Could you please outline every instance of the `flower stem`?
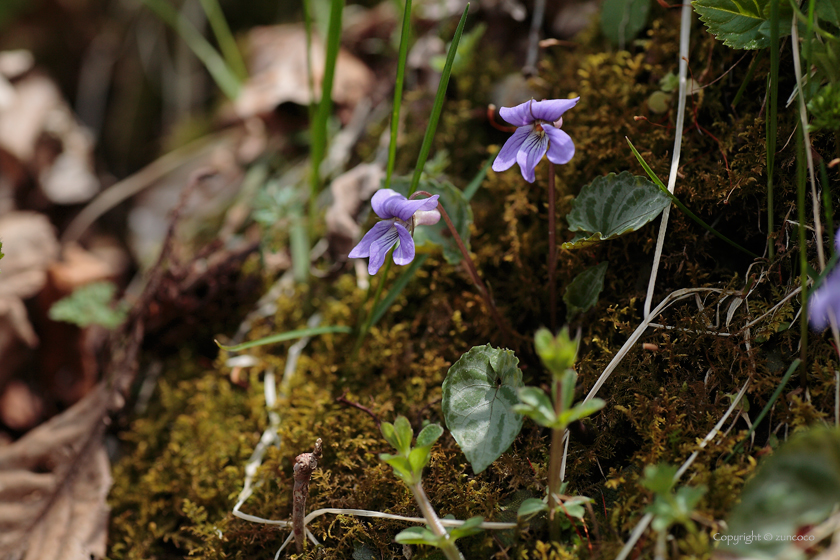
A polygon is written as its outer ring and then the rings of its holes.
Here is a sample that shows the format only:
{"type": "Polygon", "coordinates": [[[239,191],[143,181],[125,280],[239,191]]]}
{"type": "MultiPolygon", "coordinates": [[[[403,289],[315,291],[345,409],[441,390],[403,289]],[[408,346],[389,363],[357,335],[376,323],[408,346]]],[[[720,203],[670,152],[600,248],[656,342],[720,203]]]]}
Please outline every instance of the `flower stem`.
{"type": "MultiPolygon", "coordinates": [[[[549,491],[548,496],[549,518],[549,531],[551,539],[557,541],[560,537],[560,527],[556,512],[558,507],[557,498],[560,492],[561,478],[561,468],[565,428],[554,428],[552,432],[549,465],[549,491]]],[[[562,385],[557,379],[553,380],[555,414],[559,417],[562,413],[562,385]]]]}
{"type": "Polygon", "coordinates": [[[390,253],[386,255],[384,268],[382,276],[374,294],[373,302],[367,315],[366,319],[359,329],[359,334],[351,355],[355,358],[371,326],[373,315],[376,308],[381,298],[383,290],[391,265],[392,261],[389,257],[390,253]]]}
{"type": "Polygon", "coordinates": [[[557,326],[556,309],[556,294],[555,277],[557,260],[556,241],[556,237],[555,186],[555,176],[554,163],[549,161],[548,204],[549,232],[548,230],[549,253],[548,256],[548,270],[550,318],[550,322],[552,331],[556,331],[557,326]]]}
{"type": "Polygon", "coordinates": [[[421,484],[418,483],[409,485],[410,488],[426,522],[433,534],[438,537],[443,537],[440,548],[441,548],[448,560],[465,560],[459,551],[440,521],[434,509],[429,501],[421,484]]]}
{"type": "MultiPolygon", "coordinates": [[[[486,286],[480,277],[469,253],[465,246],[461,237],[444,208],[439,202],[437,208],[448,227],[458,247],[464,258],[464,263],[471,278],[477,287],[479,292],[483,299],[497,326],[507,339],[513,342],[513,338],[510,330],[505,322],[500,315],[491,296],[486,286]]],[[[424,195],[430,198],[432,195],[426,191],[417,191],[414,195],[424,195]]]]}

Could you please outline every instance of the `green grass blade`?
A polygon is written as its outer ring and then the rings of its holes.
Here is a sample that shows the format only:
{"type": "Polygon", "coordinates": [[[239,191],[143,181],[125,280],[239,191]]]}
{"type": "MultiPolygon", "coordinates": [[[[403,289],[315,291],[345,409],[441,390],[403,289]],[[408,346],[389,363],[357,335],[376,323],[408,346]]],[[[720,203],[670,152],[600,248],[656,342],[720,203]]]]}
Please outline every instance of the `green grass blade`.
{"type": "Polygon", "coordinates": [[[241,82],[219,54],[194,26],[184,18],[165,0],[143,0],[144,4],[156,14],[161,20],[174,29],[205,67],[220,89],[230,100],[234,100],[238,97],[241,86],[241,82]]]}
{"type": "Polygon", "coordinates": [[[403,17],[398,57],[398,61],[391,121],[390,139],[384,188],[389,188],[395,164],[398,131],[405,72],[410,31],[412,0],[406,0],[403,17]]]}
{"type": "Polygon", "coordinates": [[[309,273],[310,263],[310,239],[308,229],[301,215],[292,220],[289,232],[289,239],[292,262],[293,273],[295,281],[303,283],[307,281],[309,273]]]}
{"type": "Polygon", "coordinates": [[[767,91],[768,105],[766,113],[766,150],[767,172],[767,202],[768,256],[771,263],[774,258],[774,197],[773,176],[775,161],[777,126],[778,89],[779,65],[779,22],[780,0],[770,0],[770,46],[771,68],[767,91]]]}
{"type": "Polygon", "coordinates": [[[314,123],[315,109],[315,95],[314,78],[312,68],[312,11],[311,0],[303,0],[302,5],[303,5],[304,25],[306,40],[306,53],[307,79],[309,91],[308,117],[310,123],[314,123]]]}
{"type": "Polygon", "coordinates": [[[311,124],[311,135],[312,139],[311,156],[312,169],[311,174],[312,196],[309,205],[314,208],[316,197],[321,188],[320,173],[320,165],[326,152],[327,134],[327,123],[332,111],[332,100],[331,96],[333,87],[336,63],[340,45],[344,0],[332,0],[331,5],[327,40],[325,65],[322,86],[321,98],[317,108],[315,119],[311,124]]]}
{"type": "Polygon", "coordinates": [[[203,9],[221,50],[223,56],[228,66],[235,75],[242,81],[246,80],[248,76],[247,68],[220,6],[218,0],[201,0],[201,5],[203,9]]]}
{"type": "Polygon", "coordinates": [[[650,178],[671,200],[680,210],[705,229],[731,246],[755,258],[759,258],[759,256],[736,243],[717,231],[686,207],[674,194],[670,193],[666,187],[642,157],[630,140],[626,136],[626,139],[634,155],[650,178]]]}
{"type": "Polygon", "coordinates": [[[732,109],[735,109],[737,105],[744,93],[754,74],[760,60],[763,56],[764,52],[762,49],[755,54],[742,83],[731,105],[732,109]]]}
{"type": "MultiPolygon", "coordinates": [[[[831,197],[831,191],[829,187],[829,183],[826,166],[824,161],[820,161],[820,175],[822,186],[823,201],[826,226],[828,233],[830,242],[833,243],[835,235],[834,228],[834,218],[831,197]]],[[[828,265],[825,269],[829,269],[828,265]]]]}
{"type": "Polygon", "coordinates": [[[409,191],[409,197],[417,190],[424,167],[429,153],[443,105],[455,55],[462,35],[470,5],[467,2],[449,49],[432,110],[410,186],[409,191]]]}
{"type": "Polygon", "coordinates": [[[489,169],[493,162],[496,156],[494,152],[487,160],[477,175],[465,188],[463,192],[464,198],[468,203],[478,190],[485,178],[489,169]]]}
{"type": "Polygon", "coordinates": [[[229,351],[239,351],[259,346],[317,335],[335,333],[348,333],[352,332],[352,328],[345,326],[323,326],[312,328],[290,331],[233,346],[226,346],[215,341],[219,348],[229,351]]]}
{"type": "Polygon", "coordinates": [[[791,364],[770,399],[760,413],[753,422],[743,441],[738,443],[731,453],[727,456],[724,462],[728,462],[731,457],[736,453],[740,453],[743,449],[744,442],[749,439],[751,435],[775,403],[794,372],[801,363],[801,359],[795,359],[791,364]]]}
{"type": "Polygon", "coordinates": [[[796,158],[797,168],[797,194],[798,234],[800,274],[801,298],[800,331],[800,359],[803,363],[803,369],[800,373],[800,384],[804,390],[807,386],[807,366],[808,319],[807,306],[808,290],[807,286],[808,278],[807,244],[805,223],[806,187],[805,140],[804,130],[800,127],[796,134],[797,144],[796,158]]]}
{"type": "Polygon", "coordinates": [[[369,327],[375,325],[384,315],[408,283],[414,276],[417,270],[421,267],[429,256],[424,254],[415,259],[410,266],[405,269],[391,287],[385,298],[378,303],[372,312],[369,327]]]}

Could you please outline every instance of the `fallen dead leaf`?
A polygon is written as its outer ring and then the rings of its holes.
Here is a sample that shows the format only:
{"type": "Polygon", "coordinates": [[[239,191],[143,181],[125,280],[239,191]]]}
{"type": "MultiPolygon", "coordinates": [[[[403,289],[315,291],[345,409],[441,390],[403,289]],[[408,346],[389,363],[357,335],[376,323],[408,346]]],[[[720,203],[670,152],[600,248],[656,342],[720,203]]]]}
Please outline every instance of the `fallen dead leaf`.
{"type": "Polygon", "coordinates": [[[34,429],[13,444],[0,448],[0,548],[12,558],[28,560],[90,560],[90,556],[103,557],[106,551],[108,508],[105,501],[111,484],[109,463],[102,440],[106,414],[112,397],[112,390],[104,383],[76,405],[34,429]]]}
{"type": "Polygon", "coordinates": [[[0,148],[12,155],[36,178],[43,193],[50,201],[59,204],[73,204],[87,201],[99,191],[100,184],[93,171],[93,141],[88,131],[81,126],[64,100],[58,88],[50,78],[38,72],[31,72],[12,82],[13,90],[11,96],[7,91],[0,107],[0,148]]]}
{"type": "MultiPolygon", "coordinates": [[[[243,119],[272,112],[278,105],[287,102],[308,106],[311,100],[307,70],[306,47],[306,36],[304,28],[299,25],[278,25],[254,28],[247,36],[251,54],[249,67],[252,76],[244,85],[235,103],[236,114],[243,119]]],[[[374,84],[374,76],[371,70],[357,58],[342,49],[338,54],[332,95],[335,102],[346,107],[351,111],[360,100],[368,95],[374,84]]],[[[325,48],[322,41],[317,35],[313,35],[311,48],[315,101],[319,100],[324,71],[325,48]]]]}
{"type": "Polygon", "coordinates": [[[346,255],[361,234],[361,229],[355,220],[363,201],[368,200],[379,187],[384,174],[382,166],[376,163],[359,165],[333,180],[330,187],[333,197],[333,201],[326,213],[326,223],[331,252],[346,255]]]}

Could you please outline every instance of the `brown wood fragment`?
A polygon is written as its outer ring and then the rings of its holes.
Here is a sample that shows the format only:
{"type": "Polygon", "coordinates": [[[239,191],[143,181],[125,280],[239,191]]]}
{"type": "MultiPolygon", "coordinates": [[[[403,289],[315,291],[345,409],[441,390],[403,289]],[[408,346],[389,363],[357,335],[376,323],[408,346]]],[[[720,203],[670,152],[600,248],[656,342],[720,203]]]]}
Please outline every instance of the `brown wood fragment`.
{"type": "Polygon", "coordinates": [[[305,538],[304,520],[310,480],[312,472],[316,469],[322,454],[322,440],[318,437],[312,453],[302,453],[295,458],[295,463],[293,468],[294,474],[293,501],[292,524],[296,548],[299,554],[303,553],[305,538]]]}

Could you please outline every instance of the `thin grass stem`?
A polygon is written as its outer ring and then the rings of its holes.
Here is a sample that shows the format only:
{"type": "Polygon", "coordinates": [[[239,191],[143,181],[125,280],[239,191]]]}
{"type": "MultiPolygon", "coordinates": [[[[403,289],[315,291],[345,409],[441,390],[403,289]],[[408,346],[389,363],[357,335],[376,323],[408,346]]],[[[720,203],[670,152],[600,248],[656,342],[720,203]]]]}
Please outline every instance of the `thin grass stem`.
{"type": "Polygon", "coordinates": [[[803,366],[800,376],[800,385],[803,389],[807,389],[807,358],[808,324],[807,302],[808,296],[807,284],[808,280],[807,267],[808,269],[805,222],[806,186],[805,167],[803,163],[804,135],[801,130],[796,136],[797,148],[797,201],[799,257],[801,297],[800,334],[800,360],[803,366]]]}
{"type": "MultiPolygon", "coordinates": [[[[680,157],[686,102],[689,47],[692,9],[687,1],[681,9],[680,51],[678,105],[675,127],[675,138],[667,191],[672,198],[675,189],[680,157]]],[[[664,242],[670,213],[670,206],[666,206],[662,214],[657,242],[643,310],[645,318],[649,315],[664,242]]]]}
{"type": "Polygon", "coordinates": [[[767,188],[767,252],[769,260],[773,262],[775,253],[774,242],[774,191],[773,182],[774,174],[777,128],[778,85],[779,67],[779,24],[780,0],[770,0],[770,42],[771,70],[768,80],[767,93],[768,109],[766,113],[766,124],[765,128],[766,136],[767,188]]]}
{"type": "Polygon", "coordinates": [[[388,156],[384,188],[389,188],[395,164],[396,151],[399,126],[399,122],[407,56],[408,45],[410,37],[410,26],[411,20],[412,0],[406,0],[403,17],[399,49],[397,70],[395,83],[393,107],[392,111],[390,133],[390,140],[388,150],[388,156]]]}
{"type": "Polygon", "coordinates": [[[231,71],[242,81],[248,79],[248,73],[247,68],[222,10],[219,4],[218,0],[200,0],[201,4],[221,51],[222,55],[231,71]]]}
{"type": "Polygon", "coordinates": [[[556,291],[555,278],[557,259],[556,237],[555,186],[555,174],[554,163],[549,161],[548,200],[548,242],[549,243],[547,264],[548,270],[550,321],[552,331],[556,331],[557,327],[556,306],[556,291]]]}
{"type": "Polygon", "coordinates": [[[408,192],[409,198],[417,190],[424,167],[429,154],[439,118],[441,113],[456,52],[462,35],[470,5],[466,4],[454,36],[449,48],[431,113],[408,192]]]}

